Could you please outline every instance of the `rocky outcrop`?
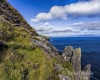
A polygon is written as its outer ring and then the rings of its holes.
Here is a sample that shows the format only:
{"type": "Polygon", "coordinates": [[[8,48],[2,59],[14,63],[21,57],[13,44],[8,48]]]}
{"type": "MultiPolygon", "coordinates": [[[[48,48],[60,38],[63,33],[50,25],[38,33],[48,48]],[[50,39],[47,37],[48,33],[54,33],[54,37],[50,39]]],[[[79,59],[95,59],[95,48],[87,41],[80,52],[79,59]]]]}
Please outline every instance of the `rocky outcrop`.
{"type": "Polygon", "coordinates": [[[68,76],[59,74],[60,75],[58,75],[60,80],[71,80],[68,76]]]}
{"type": "Polygon", "coordinates": [[[83,80],[90,80],[90,75],[94,75],[91,73],[91,65],[89,63],[87,66],[86,65],[82,71],[82,75],[83,73],[84,75],[83,74],[81,78],[83,80]]]}
{"type": "Polygon", "coordinates": [[[62,57],[64,62],[70,62],[72,64],[75,71],[80,71],[81,69],[81,50],[82,49],[78,48],[74,50],[72,46],[69,46],[65,47],[65,48],[62,54],[61,55],[62,57]]]}
{"type": "Polygon", "coordinates": [[[32,40],[34,44],[35,45],[36,45],[41,48],[49,54],[52,55],[58,55],[59,54],[57,49],[53,46],[51,45],[49,41],[48,41],[44,38],[40,36],[36,36],[38,37],[34,36],[36,37],[32,39],[32,40]]]}
{"type": "Polygon", "coordinates": [[[72,64],[74,71],[76,75],[76,80],[90,80],[90,76],[89,73],[91,68],[91,66],[90,65],[86,66],[84,70],[81,70],[81,50],[82,49],[78,48],[74,50],[73,47],[69,46],[65,47],[65,48],[62,54],[61,55],[64,63],[65,62],[70,62],[72,64]],[[85,74],[83,74],[84,72],[85,74]],[[88,74],[86,74],[87,72],[88,74]]]}
{"type": "Polygon", "coordinates": [[[64,68],[58,64],[55,64],[55,71],[58,72],[64,70],[64,68]]]}
{"type": "MultiPolygon", "coordinates": [[[[66,46],[62,54],[61,53],[62,60],[64,63],[65,61],[67,65],[68,62],[71,63],[74,70],[74,74],[76,77],[77,78],[73,79],[72,80],[90,80],[90,75],[89,74],[91,67],[90,65],[86,66],[83,71],[82,69],[81,71],[81,49],[79,48],[75,49],[74,50],[72,46],[66,46]]],[[[33,37],[32,42],[33,40],[34,45],[36,45],[41,48],[45,51],[52,56],[53,54],[53,56],[58,55],[59,55],[59,54],[56,48],[50,44],[51,43],[44,38],[40,36],[35,37],[37,36],[33,37]]],[[[71,80],[71,79],[71,78],[64,74],[59,74],[58,76],[60,80],[71,80]]],[[[58,64],[55,64],[55,70],[56,72],[60,72],[60,71],[64,70],[64,68],[58,64]]]]}
{"type": "Polygon", "coordinates": [[[71,62],[72,57],[74,49],[72,49],[74,48],[70,46],[66,46],[62,54],[61,55],[63,59],[63,61],[71,62]]]}

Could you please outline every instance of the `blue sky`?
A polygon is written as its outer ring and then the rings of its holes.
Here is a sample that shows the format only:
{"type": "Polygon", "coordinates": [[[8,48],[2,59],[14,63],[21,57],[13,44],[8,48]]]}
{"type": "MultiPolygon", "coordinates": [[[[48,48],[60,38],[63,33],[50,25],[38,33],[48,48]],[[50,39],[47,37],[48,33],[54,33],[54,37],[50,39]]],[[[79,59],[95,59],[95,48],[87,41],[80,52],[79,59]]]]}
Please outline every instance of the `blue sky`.
{"type": "Polygon", "coordinates": [[[86,35],[95,35],[99,36],[100,34],[100,0],[7,0],[11,5],[19,11],[31,26],[40,34],[46,35],[49,36],[69,36],[86,35]]]}

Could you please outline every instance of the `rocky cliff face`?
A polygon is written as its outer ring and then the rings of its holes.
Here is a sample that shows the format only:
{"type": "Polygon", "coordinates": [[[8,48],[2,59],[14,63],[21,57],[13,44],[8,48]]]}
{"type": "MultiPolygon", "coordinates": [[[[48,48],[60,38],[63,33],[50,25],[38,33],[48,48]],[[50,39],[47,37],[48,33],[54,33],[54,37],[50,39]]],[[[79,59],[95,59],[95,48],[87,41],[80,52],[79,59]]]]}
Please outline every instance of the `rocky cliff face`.
{"type": "Polygon", "coordinates": [[[48,54],[53,55],[59,55],[59,54],[56,48],[50,44],[51,43],[44,38],[40,36],[38,36],[32,39],[33,43],[47,52],[48,54]]]}
{"type": "Polygon", "coordinates": [[[76,80],[90,80],[90,75],[89,75],[91,67],[91,65],[90,64],[85,67],[85,70],[81,70],[81,50],[82,49],[78,48],[74,50],[73,47],[69,46],[65,47],[65,48],[62,54],[61,55],[63,59],[64,62],[70,62],[72,65],[74,69],[74,72],[77,73],[76,78],[76,80]],[[86,74],[87,72],[89,74],[86,74]],[[85,74],[83,74],[84,72],[85,74]]]}
{"type": "Polygon", "coordinates": [[[49,41],[47,41],[47,38],[38,35],[35,31],[24,19],[18,12],[18,11],[11,6],[6,0],[0,0],[0,80],[90,80],[90,76],[88,75],[83,75],[82,72],[90,72],[90,68],[91,66],[89,65],[84,68],[84,70],[81,70],[81,50],[82,49],[78,48],[74,50],[73,47],[69,46],[65,47],[65,48],[62,54],[60,55],[55,47],[51,45],[49,41]],[[79,72],[80,70],[80,74],[78,75],[75,74],[75,72],[79,72]]]}

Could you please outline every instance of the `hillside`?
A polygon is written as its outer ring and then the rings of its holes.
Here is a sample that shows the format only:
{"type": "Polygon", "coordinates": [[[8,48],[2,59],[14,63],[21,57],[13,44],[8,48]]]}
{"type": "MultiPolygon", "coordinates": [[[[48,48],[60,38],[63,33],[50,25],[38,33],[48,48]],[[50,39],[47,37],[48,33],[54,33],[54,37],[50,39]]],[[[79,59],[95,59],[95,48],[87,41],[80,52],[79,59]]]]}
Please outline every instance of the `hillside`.
{"type": "Polygon", "coordinates": [[[1,20],[13,26],[22,27],[28,30],[31,34],[32,35],[38,35],[35,31],[26,21],[27,20],[24,20],[23,16],[15,9],[7,2],[5,1],[7,0],[0,0],[0,20],[1,20]]]}
{"type": "MultiPolygon", "coordinates": [[[[47,37],[41,36],[39,36],[37,32],[26,22],[20,13],[15,9],[5,0],[0,0],[0,80],[90,80],[88,79],[83,79],[84,76],[69,75],[68,72],[72,72],[76,71],[81,70],[81,52],[80,48],[74,50],[72,47],[66,47],[62,55],[60,55],[55,47],[51,45],[49,41],[47,41],[47,37]],[[70,52],[70,56],[68,55],[70,52]],[[70,60],[66,60],[69,59],[70,57],[70,60]],[[76,62],[77,64],[77,65],[75,64],[76,62]],[[76,54],[73,54],[74,53],[76,54]],[[80,68],[77,68],[78,67],[80,68]]],[[[90,70],[87,66],[86,72],[88,69],[90,70]]],[[[87,76],[86,78],[88,78],[87,76]]]]}

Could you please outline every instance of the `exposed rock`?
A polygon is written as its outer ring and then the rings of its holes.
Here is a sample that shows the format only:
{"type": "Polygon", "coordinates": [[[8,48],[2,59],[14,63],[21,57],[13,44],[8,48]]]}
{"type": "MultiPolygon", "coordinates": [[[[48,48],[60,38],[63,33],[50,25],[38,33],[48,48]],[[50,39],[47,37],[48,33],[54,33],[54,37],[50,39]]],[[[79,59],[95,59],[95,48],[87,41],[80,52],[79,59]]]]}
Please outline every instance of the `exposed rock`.
{"type": "MultiPolygon", "coordinates": [[[[77,73],[81,72],[81,50],[82,49],[78,48],[74,50],[73,55],[71,61],[72,64],[75,72],[77,73]]],[[[80,76],[81,75],[76,75],[76,79],[79,80],[80,76]]]]}
{"type": "Polygon", "coordinates": [[[62,56],[64,61],[72,62],[71,61],[71,60],[73,53],[74,50],[72,46],[66,46],[61,56],[62,56]]]}
{"type": "Polygon", "coordinates": [[[62,54],[63,55],[61,55],[64,62],[70,62],[72,65],[74,69],[74,72],[78,74],[77,76],[76,74],[76,80],[90,80],[90,75],[89,74],[87,75],[82,74],[85,73],[89,73],[90,71],[91,66],[89,65],[85,67],[84,71],[81,70],[81,50],[82,49],[78,48],[74,50],[73,47],[69,46],[65,47],[65,48],[62,54]]]}
{"type": "Polygon", "coordinates": [[[68,76],[60,74],[58,75],[60,80],[71,80],[68,76]]]}
{"type": "Polygon", "coordinates": [[[46,42],[46,39],[41,36],[37,36],[38,39],[43,42],[46,42]]]}
{"type": "Polygon", "coordinates": [[[78,48],[74,50],[73,53],[72,57],[71,62],[74,68],[75,72],[81,71],[81,50],[82,49],[78,48]]]}
{"type": "Polygon", "coordinates": [[[63,60],[63,61],[67,62],[65,61],[72,63],[73,67],[76,72],[81,70],[81,50],[82,49],[78,48],[74,50],[72,46],[69,46],[65,47],[65,48],[61,56],[62,56],[63,60]]]}
{"type": "Polygon", "coordinates": [[[58,64],[55,64],[55,71],[58,72],[63,70],[64,68],[58,64]]]}
{"type": "Polygon", "coordinates": [[[91,65],[89,64],[85,67],[84,68],[81,74],[82,74],[82,79],[85,80],[90,80],[90,75],[94,75],[91,73],[91,65]]]}
{"type": "Polygon", "coordinates": [[[33,43],[44,50],[48,53],[54,55],[55,55],[59,54],[56,48],[50,44],[51,43],[44,38],[39,36],[37,37],[35,38],[37,39],[33,39],[33,43]],[[38,37],[39,40],[37,40],[38,37]]]}

